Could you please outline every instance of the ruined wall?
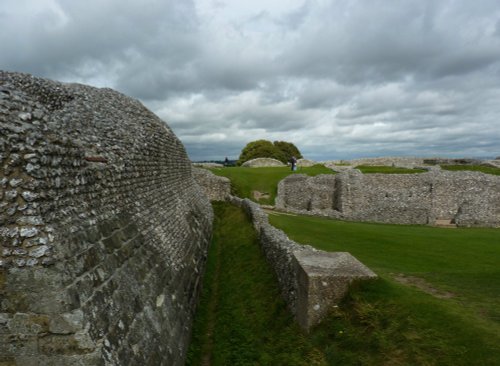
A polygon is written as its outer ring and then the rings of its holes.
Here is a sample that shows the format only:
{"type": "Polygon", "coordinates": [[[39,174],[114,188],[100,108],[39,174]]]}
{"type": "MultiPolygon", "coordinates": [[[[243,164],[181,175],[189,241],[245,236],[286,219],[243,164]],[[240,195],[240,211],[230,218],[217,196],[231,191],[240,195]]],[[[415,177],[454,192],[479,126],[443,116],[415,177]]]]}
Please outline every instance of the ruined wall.
{"type": "Polygon", "coordinates": [[[418,166],[424,165],[424,158],[412,157],[377,157],[373,158],[364,158],[348,160],[325,161],[324,165],[328,167],[333,166],[340,164],[348,164],[351,166],[367,165],[372,166],[389,166],[411,168],[418,166]]]}
{"type": "Polygon", "coordinates": [[[211,234],[212,212],[208,201],[192,177],[191,166],[182,145],[167,126],[138,102],[109,89],[97,89],[81,85],[57,83],[25,75],[0,72],[0,363],[11,365],[183,365],[199,286],[211,234]]]}
{"type": "Polygon", "coordinates": [[[433,171],[419,174],[363,174],[354,169],[330,177],[326,176],[310,177],[297,175],[288,177],[279,183],[276,204],[278,208],[347,219],[351,220],[406,224],[434,224],[437,219],[449,219],[461,226],[500,226],[500,177],[476,172],[433,171]]]}
{"type": "Polygon", "coordinates": [[[274,167],[287,166],[284,164],[280,161],[276,159],[270,158],[257,158],[246,161],[241,165],[244,167],[274,167]]]}
{"type": "Polygon", "coordinates": [[[217,176],[207,169],[194,167],[193,170],[193,175],[197,183],[201,186],[204,191],[205,195],[212,201],[224,201],[230,196],[231,192],[231,183],[229,179],[225,177],[217,176]]]}
{"type": "Polygon", "coordinates": [[[355,281],[373,279],[378,276],[347,252],[339,252],[331,253],[318,250],[308,245],[302,245],[290,240],[282,230],[277,229],[269,224],[267,214],[261,209],[259,205],[247,199],[230,196],[228,200],[233,204],[243,208],[251,220],[259,236],[261,248],[267,260],[275,272],[282,295],[286,302],[288,307],[301,327],[306,330],[321,322],[333,305],[338,304],[346,294],[350,285],[355,281]]]}
{"type": "Polygon", "coordinates": [[[331,174],[320,175],[312,177],[302,174],[294,174],[289,176],[278,184],[278,195],[275,201],[277,207],[283,208],[288,207],[299,210],[313,211],[323,211],[331,213],[336,205],[335,198],[335,186],[336,176],[331,174]]]}

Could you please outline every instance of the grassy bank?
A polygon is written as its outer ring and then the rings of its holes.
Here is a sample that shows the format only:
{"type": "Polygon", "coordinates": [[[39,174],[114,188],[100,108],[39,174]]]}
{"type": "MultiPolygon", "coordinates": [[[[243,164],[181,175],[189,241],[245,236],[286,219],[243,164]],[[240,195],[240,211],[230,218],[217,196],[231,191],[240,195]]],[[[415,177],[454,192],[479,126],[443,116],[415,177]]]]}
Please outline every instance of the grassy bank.
{"type": "Polygon", "coordinates": [[[197,314],[188,365],[497,365],[500,358],[500,319],[498,315],[499,285],[498,271],[499,255],[498,231],[485,229],[451,230],[422,227],[347,223],[303,217],[272,216],[270,221],[286,230],[292,238],[330,250],[348,250],[381,275],[381,279],[355,287],[345,301],[332,311],[322,324],[306,335],[295,325],[280,296],[274,276],[261,253],[253,229],[242,211],[226,204],[217,204],[214,238],[210,252],[201,303],[197,314]],[[394,279],[398,276],[412,280],[409,284],[402,284],[394,279]],[[425,279],[425,286],[420,282],[415,278],[425,279]]]}
{"type": "Polygon", "coordinates": [[[445,170],[454,171],[473,171],[482,172],[488,174],[496,175],[500,175],[500,168],[478,165],[442,165],[441,168],[445,170]]]}
{"type": "Polygon", "coordinates": [[[414,174],[426,172],[426,170],[420,169],[413,169],[396,167],[388,166],[375,166],[361,165],[356,167],[356,169],[360,170],[362,173],[367,174],[381,173],[384,174],[414,174]]]}
{"type": "Polygon", "coordinates": [[[320,165],[316,165],[311,167],[299,167],[297,171],[293,172],[287,167],[265,167],[259,168],[237,167],[231,167],[215,169],[210,169],[213,173],[220,176],[224,176],[230,179],[234,195],[244,198],[248,198],[260,203],[273,205],[277,192],[278,183],[287,176],[291,174],[305,174],[311,176],[322,174],[336,174],[332,170],[320,165]],[[254,190],[265,196],[257,200],[253,194],[254,190]]]}
{"type": "Polygon", "coordinates": [[[213,242],[210,250],[201,301],[195,323],[192,343],[188,355],[188,365],[323,365],[322,355],[302,333],[294,322],[281,297],[273,274],[262,255],[252,226],[242,210],[226,204],[215,204],[216,219],[213,242]]]}

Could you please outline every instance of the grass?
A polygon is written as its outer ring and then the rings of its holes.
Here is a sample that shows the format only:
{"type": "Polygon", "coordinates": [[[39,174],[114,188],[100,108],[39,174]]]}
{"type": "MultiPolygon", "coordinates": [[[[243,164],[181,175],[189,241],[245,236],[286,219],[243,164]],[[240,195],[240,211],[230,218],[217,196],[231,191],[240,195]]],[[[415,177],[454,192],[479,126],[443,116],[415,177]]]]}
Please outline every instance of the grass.
{"type": "Polygon", "coordinates": [[[475,171],[482,172],[487,174],[500,175],[500,168],[490,167],[491,166],[475,165],[442,165],[441,168],[445,170],[454,171],[475,171]]]}
{"type": "Polygon", "coordinates": [[[426,172],[426,170],[420,169],[413,169],[397,167],[387,166],[371,166],[361,165],[356,167],[356,169],[359,169],[362,173],[367,174],[381,173],[384,174],[413,174],[426,172]]]}
{"type": "Polygon", "coordinates": [[[499,273],[500,254],[499,231],[492,229],[441,229],[428,227],[353,223],[306,217],[282,215],[270,217],[272,223],[285,229],[291,238],[328,250],[347,250],[378,273],[381,279],[355,285],[344,301],[318,326],[306,335],[295,325],[282,300],[273,274],[260,251],[254,231],[241,209],[224,204],[217,204],[213,243],[210,249],[201,301],[196,317],[192,343],[188,353],[188,365],[457,365],[498,365],[500,360],[499,273]],[[395,272],[421,277],[442,291],[452,291],[456,296],[448,299],[436,298],[415,287],[401,284],[394,280],[395,272]]]}
{"type": "Polygon", "coordinates": [[[322,174],[336,174],[332,170],[318,164],[311,167],[299,167],[297,171],[293,172],[287,167],[265,167],[259,168],[237,167],[230,167],[215,169],[210,169],[214,174],[227,177],[231,180],[233,194],[243,198],[249,198],[261,204],[268,204],[273,205],[277,192],[278,183],[287,176],[291,174],[305,174],[311,176],[322,174]],[[254,198],[253,191],[257,191],[266,195],[258,200],[254,198]]]}
{"type": "Polygon", "coordinates": [[[299,329],[286,309],[285,304],[281,297],[273,273],[261,253],[254,230],[243,211],[227,204],[214,204],[216,217],[213,240],[208,259],[201,300],[195,321],[192,342],[188,352],[188,365],[324,365],[323,356],[299,329]]]}
{"type": "MultiPolygon", "coordinates": [[[[470,364],[493,365],[500,363],[500,231],[496,229],[447,229],[418,226],[390,225],[344,222],[319,218],[282,215],[274,215],[270,217],[272,224],[284,230],[292,239],[328,251],[348,251],[380,275],[382,280],[365,287],[363,291],[355,293],[347,306],[352,308],[339,315],[342,321],[334,327],[347,327],[352,337],[340,343],[349,345],[347,354],[355,344],[375,342],[377,350],[386,341],[385,353],[405,359],[400,364],[449,364],[466,365],[470,364]],[[442,299],[436,298],[416,288],[410,288],[400,284],[393,279],[397,273],[425,280],[431,288],[440,292],[455,294],[452,298],[442,299]],[[413,336],[417,343],[404,348],[400,343],[410,342],[413,336]],[[363,334],[373,339],[359,341],[363,334]],[[367,316],[372,325],[366,325],[363,319],[367,316]],[[432,354],[435,360],[427,358],[426,353],[432,354]],[[453,348],[458,355],[453,357],[453,348]]],[[[379,364],[374,354],[368,352],[365,356],[374,364],[379,364]]]]}

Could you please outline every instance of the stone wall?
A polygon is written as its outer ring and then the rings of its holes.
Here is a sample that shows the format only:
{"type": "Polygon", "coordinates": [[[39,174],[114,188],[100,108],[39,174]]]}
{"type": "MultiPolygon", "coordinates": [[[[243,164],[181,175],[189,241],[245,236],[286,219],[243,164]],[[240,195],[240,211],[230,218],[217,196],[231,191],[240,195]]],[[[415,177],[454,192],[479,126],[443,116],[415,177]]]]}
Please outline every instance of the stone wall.
{"type": "Polygon", "coordinates": [[[328,167],[332,167],[341,164],[346,164],[354,167],[359,165],[378,166],[389,166],[409,168],[414,168],[415,166],[419,166],[424,165],[424,158],[412,157],[377,157],[373,158],[364,158],[348,160],[343,160],[327,161],[323,164],[328,167]]]}
{"type": "Polygon", "coordinates": [[[213,214],[209,202],[192,177],[191,164],[181,143],[167,126],[138,102],[109,89],[98,89],[76,84],[63,84],[19,74],[0,72],[0,261],[0,365],[183,365],[189,335],[210,239],[213,214]]]}
{"type": "Polygon", "coordinates": [[[276,159],[268,158],[255,158],[257,159],[252,159],[243,163],[242,166],[245,167],[274,167],[287,166],[284,164],[280,161],[276,159]]]}
{"type": "Polygon", "coordinates": [[[437,170],[419,174],[363,174],[354,169],[332,176],[309,177],[302,175],[289,176],[279,183],[276,208],[359,221],[368,221],[404,224],[434,224],[437,219],[448,219],[460,226],[483,226],[496,227],[500,226],[500,177],[476,172],[454,172],[437,170]]]}
{"type": "Polygon", "coordinates": [[[193,168],[193,175],[197,183],[202,187],[204,191],[206,196],[212,201],[224,201],[230,196],[231,192],[231,183],[229,179],[225,177],[217,176],[208,170],[203,168],[193,168]]]}
{"type": "Polygon", "coordinates": [[[362,280],[373,279],[378,276],[347,252],[340,252],[330,253],[315,249],[308,245],[301,245],[289,239],[284,232],[269,224],[267,214],[261,209],[259,205],[247,199],[242,199],[231,196],[228,201],[245,209],[258,233],[262,250],[275,273],[283,296],[290,310],[301,327],[307,330],[320,322],[328,313],[332,306],[340,302],[347,292],[352,282],[362,280]]]}

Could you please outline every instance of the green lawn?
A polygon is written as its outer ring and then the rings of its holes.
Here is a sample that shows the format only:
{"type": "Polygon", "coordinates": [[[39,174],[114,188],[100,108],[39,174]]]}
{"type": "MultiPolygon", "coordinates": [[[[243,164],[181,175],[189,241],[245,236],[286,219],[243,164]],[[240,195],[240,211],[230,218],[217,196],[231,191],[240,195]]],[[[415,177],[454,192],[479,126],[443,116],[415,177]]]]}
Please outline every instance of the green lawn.
{"type": "Polygon", "coordinates": [[[291,174],[305,174],[311,176],[322,174],[334,174],[336,173],[320,164],[310,167],[299,167],[297,171],[293,172],[287,167],[264,167],[260,168],[238,167],[234,167],[216,168],[210,169],[213,173],[220,176],[224,176],[230,179],[234,195],[243,198],[249,198],[262,204],[267,204],[274,205],[274,201],[277,194],[277,187],[279,182],[287,176],[291,174]],[[252,192],[257,191],[268,196],[257,200],[255,199],[252,192]]]}
{"type": "Polygon", "coordinates": [[[216,218],[213,241],[209,255],[201,302],[196,316],[192,343],[188,353],[188,365],[443,365],[500,365],[500,265],[500,231],[492,229],[443,229],[426,227],[355,223],[288,215],[270,216],[271,223],[282,228],[295,240],[329,250],[347,250],[378,273],[381,279],[356,285],[345,300],[318,326],[308,334],[303,333],[294,323],[279,293],[274,275],[261,253],[255,233],[242,210],[226,204],[215,204],[216,218]],[[394,280],[397,273],[424,279],[441,293],[454,293],[452,298],[438,298],[414,286],[401,284],[394,280]]]}
{"type": "MultiPolygon", "coordinates": [[[[348,251],[380,275],[383,282],[367,288],[368,292],[358,292],[356,297],[360,304],[364,303],[369,309],[387,303],[396,307],[395,316],[399,317],[398,311],[406,312],[411,310],[411,314],[419,317],[408,322],[402,318],[390,326],[401,327],[401,331],[409,331],[420,340],[425,338],[420,327],[429,328],[423,333],[436,338],[436,348],[442,348],[435,357],[443,357],[442,364],[476,364],[487,365],[500,364],[500,229],[448,229],[419,226],[390,225],[344,222],[319,218],[284,215],[273,215],[269,218],[272,224],[284,230],[292,239],[328,251],[348,251]],[[417,280],[417,285],[401,285],[393,279],[402,274],[417,280]],[[463,353],[455,362],[448,354],[452,345],[463,353]],[[436,298],[424,291],[435,291],[438,295],[449,295],[451,298],[436,298]],[[426,286],[417,288],[422,279],[426,286]],[[473,361],[480,356],[481,362],[473,361]]],[[[371,309],[377,312],[383,312],[383,309],[371,309]]]]}
{"type": "Polygon", "coordinates": [[[420,169],[412,169],[396,167],[388,166],[369,166],[361,165],[356,167],[356,169],[360,170],[362,173],[367,174],[379,173],[388,174],[413,174],[426,172],[426,170],[420,169]]]}
{"type": "Polygon", "coordinates": [[[487,166],[477,165],[442,165],[441,168],[445,170],[454,171],[477,171],[482,172],[487,174],[500,175],[500,168],[496,168],[487,166]]]}

